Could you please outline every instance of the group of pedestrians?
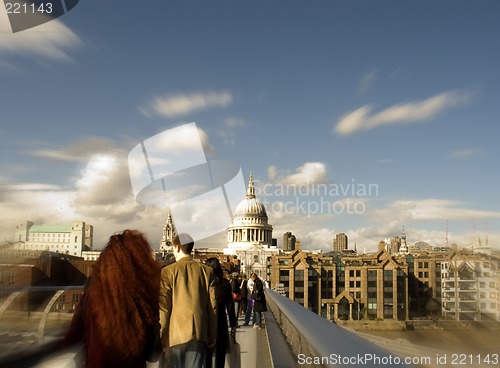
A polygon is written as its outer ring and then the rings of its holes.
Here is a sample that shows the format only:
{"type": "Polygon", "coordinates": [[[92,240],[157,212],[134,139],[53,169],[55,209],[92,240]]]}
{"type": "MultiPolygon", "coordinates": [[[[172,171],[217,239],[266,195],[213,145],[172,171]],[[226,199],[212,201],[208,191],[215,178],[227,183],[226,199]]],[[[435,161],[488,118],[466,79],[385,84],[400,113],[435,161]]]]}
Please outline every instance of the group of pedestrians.
{"type": "Polygon", "coordinates": [[[133,230],[127,230],[111,237],[94,268],[74,315],[69,329],[61,343],[61,347],[69,347],[79,344],[83,346],[85,359],[84,366],[90,368],[110,367],[139,368],[148,366],[181,368],[212,367],[212,355],[215,355],[215,368],[224,367],[225,357],[229,344],[229,328],[234,335],[241,309],[246,308],[246,315],[253,310],[250,306],[254,300],[254,326],[262,326],[260,313],[266,309],[262,283],[255,274],[247,282],[248,286],[234,282],[236,276],[229,282],[224,276],[222,266],[217,258],[207,259],[204,264],[194,261],[191,255],[194,245],[193,239],[188,234],[180,234],[173,239],[175,262],[162,268],[151,256],[151,247],[143,233],[133,230]],[[236,303],[235,288],[241,298],[236,303]]]}
{"type": "Polygon", "coordinates": [[[250,320],[252,318],[253,328],[262,328],[262,312],[267,311],[266,302],[264,291],[264,285],[256,273],[252,273],[249,279],[244,278],[242,282],[239,279],[239,275],[235,272],[231,281],[231,285],[237,318],[244,314],[244,321],[243,326],[249,326],[250,320]]]}

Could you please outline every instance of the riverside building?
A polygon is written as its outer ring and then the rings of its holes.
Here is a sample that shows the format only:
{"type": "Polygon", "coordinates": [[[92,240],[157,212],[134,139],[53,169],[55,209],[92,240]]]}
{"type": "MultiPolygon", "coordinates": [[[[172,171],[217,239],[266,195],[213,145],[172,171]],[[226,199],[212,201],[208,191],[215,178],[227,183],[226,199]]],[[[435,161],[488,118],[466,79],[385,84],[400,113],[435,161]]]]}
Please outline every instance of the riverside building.
{"type": "Polygon", "coordinates": [[[82,257],[82,252],[92,250],[93,242],[93,226],[82,221],[74,221],[70,224],[46,225],[37,225],[32,222],[28,221],[16,227],[14,249],[25,251],[34,251],[39,252],[46,251],[74,256],[82,257]]]}

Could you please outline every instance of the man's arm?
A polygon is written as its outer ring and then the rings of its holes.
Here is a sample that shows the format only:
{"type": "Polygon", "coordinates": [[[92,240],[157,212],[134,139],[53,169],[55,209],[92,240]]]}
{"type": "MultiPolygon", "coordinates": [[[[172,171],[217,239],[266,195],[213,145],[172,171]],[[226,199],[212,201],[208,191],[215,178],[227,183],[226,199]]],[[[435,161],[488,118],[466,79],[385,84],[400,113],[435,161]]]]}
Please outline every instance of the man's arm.
{"type": "Polygon", "coordinates": [[[209,348],[215,347],[217,332],[217,311],[216,288],[216,283],[215,276],[212,270],[210,268],[209,273],[209,295],[208,318],[208,340],[207,344],[209,348]]]}
{"type": "Polygon", "coordinates": [[[160,336],[162,341],[163,349],[169,348],[169,333],[170,317],[172,310],[172,286],[170,282],[169,276],[165,267],[162,271],[161,275],[160,292],[159,299],[160,329],[160,336]]]}

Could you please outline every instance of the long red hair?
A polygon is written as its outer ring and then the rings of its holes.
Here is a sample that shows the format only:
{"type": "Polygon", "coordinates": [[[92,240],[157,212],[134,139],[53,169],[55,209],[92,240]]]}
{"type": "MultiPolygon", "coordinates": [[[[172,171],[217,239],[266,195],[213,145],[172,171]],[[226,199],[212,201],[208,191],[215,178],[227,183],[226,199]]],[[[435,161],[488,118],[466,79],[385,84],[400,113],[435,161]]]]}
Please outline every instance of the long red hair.
{"type": "Polygon", "coordinates": [[[94,267],[88,287],[88,309],[87,318],[93,318],[99,331],[99,339],[107,346],[111,346],[125,357],[136,357],[140,355],[147,341],[150,326],[158,322],[159,304],[160,265],[153,259],[151,246],[146,238],[140,231],[126,229],[123,233],[111,236],[97,263],[94,267]]]}

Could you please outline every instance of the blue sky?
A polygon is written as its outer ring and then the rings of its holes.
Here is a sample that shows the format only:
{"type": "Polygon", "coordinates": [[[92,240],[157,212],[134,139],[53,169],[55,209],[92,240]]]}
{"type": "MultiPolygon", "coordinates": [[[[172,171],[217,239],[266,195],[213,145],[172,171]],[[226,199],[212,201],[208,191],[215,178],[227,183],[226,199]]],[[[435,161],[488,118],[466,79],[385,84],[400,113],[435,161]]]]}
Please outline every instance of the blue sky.
{"type": "Polygon", "coordinates": [[[246,181],[251,170],[259,188],[275,189],[300,185],[377,185],[378,193],[365,196],[300,196],[299,203],[357,203],[362,213],[303,212],[293,196],[262,194],[258,197],[266,202],[275,237],[279,239],[286,230],[295,233],[305,248],[329,250],[335,232],[346,232],[359,249],[374,250],[379,240],[400,234],[404,225],[410,244],[423,239],[437,245],[444,245],[448,220],[450,241],[465,247],[479,237],[494,247],[500,243],[499,152],[500,53],[498,44],[500,4],[496,1],[214,1],[134,2],[85,0],[59,19],[13,35],[4,10],[0,10],[0,153],[1,216],[0,229],[2,240],[11,238],[16,224],[28,219],[37,223],[55,223],[81,219],[95,225],[97,247],[113,232],[132,226],[146,231],[154,245],[159,239],[165,212],[137,204],[131,192],[126,155],[139,142],[168,129],[193,121],[204,132],[212,158],[234,160],[240,164],[246,181]]]}

